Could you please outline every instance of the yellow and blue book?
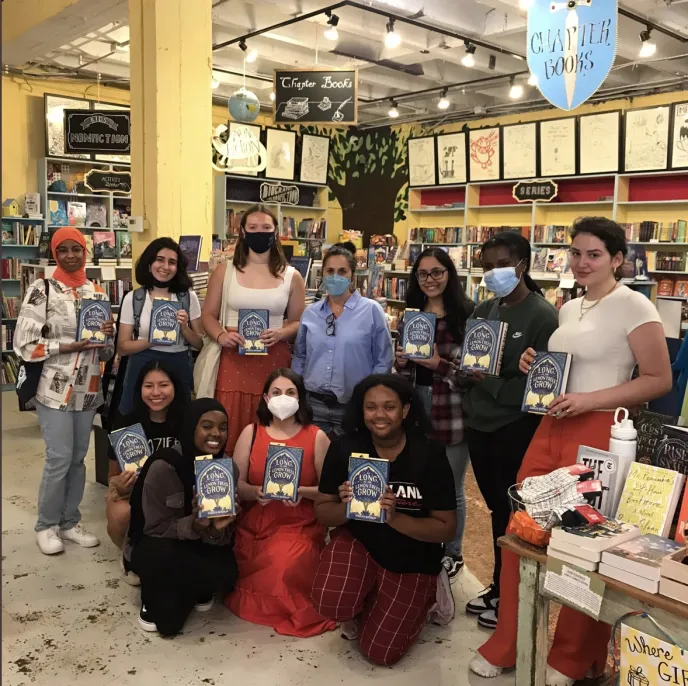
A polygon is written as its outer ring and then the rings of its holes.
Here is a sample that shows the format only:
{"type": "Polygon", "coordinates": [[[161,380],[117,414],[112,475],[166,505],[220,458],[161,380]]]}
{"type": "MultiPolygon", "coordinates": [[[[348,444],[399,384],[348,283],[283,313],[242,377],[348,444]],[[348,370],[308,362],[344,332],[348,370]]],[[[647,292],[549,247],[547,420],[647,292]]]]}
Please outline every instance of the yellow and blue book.
{"type": "Polygon", "coordinates": [[[182,303],[164,298],[155,298],[152,305],[149,332],[149,342],[158,345],[167,346],[178,345],[181,341],[181,328],[177,318],[177,314],[182,308],[182,303]]]}
{"type": "Polygon", "coordinates": [[[204,455],[195,457],[195,466],[197,501],[199,510],[197,518],[212,518],[236,515],[236,503],[234,469],[233,459],[229,458],[215,458],[211,455],[204,455]]]}
{"type": "Polygon", "coordinates": [[[238,312],[238,333],[245,339],[246,345],[237,347],[239,355],[267,355],[268,351],[260,337],[263,332],[269,328],[269,311],[266,309],[240,309],[238,312]]]}
{"type": "Polygon", "coordinates": [[[406,309],[404,313],[401,347],[405,357],[411,359],[428,359],[433,358],[436,326],[436,314],[413,309],[406,309]]]}
{"type": "Polygon", "coordinates": [[[300,480],[303,456],[303,449],[295,447],[290,447],[280,443],[271,443],[268,449],[262,489],[265,498],[276,500],[290,500],[295,503],[298,499],[298,491],[300,480]]]}
{"type": "Polygon", "coordinates": [[[377,458],[372,458],[366,453],[352,453],[349,459],[349,471],[348,478],[353,491],[353,499],[347,503],[346,512],[347,519],[377,523],[385,523],[385,512],[381,507],[380,501],[386,490],[389,478],[389,461],[377,458]]]}
{"type": "Polygon", "coordinates": [[[105,334],[101,332],[101,326],[111,319],[111,310],[109,301],[96,299],[82,299],[79,313],[77,335],[77,340],[80,341],[86,340],[92,343],[101,344],[105,344],[108,338],[105,334]]]}
{"type": "Polygon", "coordinates": [[[571,365],[572,355],[568,353],[556,352],[537,352],[527,377],[526,388],[521,408],[523,412],[538,414],[546,414],[551,403],[560,395],[566,392],[566,388],[571,365]]]}
{"type": "Polygon", "coordinates": [[[489,320],[477,318],[472,318],[467,320],[464,340],[460,365],[460,371],[475,371],[492,376],[499,376],[506,337],[508,324],[497,320],[489,320]]]}
{"type": "Polygon", "coordinates": [[[148,439],[143,428],[142,424],[138,423],[131,426],[114,431],[109,434],[109,439],[122,472],[132,471],[139,472],[144,465],[150,454],[148,439]]]}

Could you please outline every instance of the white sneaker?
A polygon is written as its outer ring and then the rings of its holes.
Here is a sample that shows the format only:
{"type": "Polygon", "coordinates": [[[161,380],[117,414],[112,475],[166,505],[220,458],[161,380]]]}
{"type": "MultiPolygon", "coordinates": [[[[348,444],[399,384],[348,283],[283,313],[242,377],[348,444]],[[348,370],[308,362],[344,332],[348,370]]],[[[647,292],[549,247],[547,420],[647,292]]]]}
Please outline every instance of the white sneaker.
{"type": "Polygon", "coordinates": [[[79,524],[69,529],[60,529],[59,535],[62,540],[68,540],[76,543],[81,546],[86,548],[98,546],[100,543],[99,539],[94,535],[89,532],[79,524]]]}
{"type": "Polygon", "coordinates": [[[123,555],[120,558],[120,568],[122,572],[123,580],[129,585],[136,587],[141,585],[139,576],[132,571],[128,570],[123,555]]]}
{"type": "Polygon", "coordinates": [[[56,526],[37,532],[36,535],[36,540],[39,548],[43,554],[48,555],[58,554],[64,551],[64,546],[58,534],[58,527],[56,526]]]}
{"type": "Polygon", "coordinates": [[[138,619],[139,626],[146,632],[156,632],[157,628],[156,624],[152,621],[148,614],[145,606],[142,606],[138,619]]]}
{"type": "Polygon", "coordinates": [[[476,653],[469,664],[469,669],[474,673],[485,678],[494,678],[502,674],[503,668],[489,663],[480,653],[476,653]]]}
{"type": "Polygon", "coordinates": [[[211,610],[214,605],[215,600],[212,595],[209,600],[200,602],[195,604],[195,610],[199,612],[206,612],[211,610]]]}
{"type": "Polygon", "coordinates": [[[576,680],[565,675],[560,672],[549,665],[547,665],[546,676],[546,686],[573,686],[576,680]]]}

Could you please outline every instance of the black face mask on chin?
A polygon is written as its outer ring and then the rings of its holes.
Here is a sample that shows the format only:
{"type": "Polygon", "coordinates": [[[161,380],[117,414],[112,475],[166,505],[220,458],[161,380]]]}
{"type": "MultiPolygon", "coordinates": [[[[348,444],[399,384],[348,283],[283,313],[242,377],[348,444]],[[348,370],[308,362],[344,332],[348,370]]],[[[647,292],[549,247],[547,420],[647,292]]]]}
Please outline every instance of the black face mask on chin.
{"type": "Polygon", "coordinates": [[[244,232],[244,241],[249,248],[254,252],[261,255],[271,249],[275,242],[275,231],[270,232],[244,232]]]}

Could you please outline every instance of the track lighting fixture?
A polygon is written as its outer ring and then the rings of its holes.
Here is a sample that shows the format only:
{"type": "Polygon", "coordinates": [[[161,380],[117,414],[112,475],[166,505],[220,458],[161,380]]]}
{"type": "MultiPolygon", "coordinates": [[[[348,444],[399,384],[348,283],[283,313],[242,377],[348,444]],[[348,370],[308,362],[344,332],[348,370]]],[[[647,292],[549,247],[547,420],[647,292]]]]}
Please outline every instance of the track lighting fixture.
{"type": "Polygon", "coordinates": [[[388,116],[391,118],[397,118],[399,115],[399,111],[398,111],[396,102],[393,100],[390,101],[391,106],[388,112],[388,116]]]}
{"type": "Polygon", "coordinates": [[[639,52],[639,57],[643,58],[647,58],[653,56],[656,51],[656,44],[651,39],[651,30],[649,26],[646,30],[640,33],[641,46],[639,52]]]}
{"type": "Polygon", "coordinates": [[[449,108],[450,102],[447,96],[448,92],[446,88],[442,92],[440,100],[438,102],[438,109],[445,110],[449,108]]]}
{"type": "Polygon", "coordinates": [[[510,86],[509,97],[514,100],[519,99],[523,96],[524,90],[522,85],[515,82],[514,76],[510,80],[510,86]]]}
{"type": "Polygon", "coordinates": [[[327,28],[324,33],[324,37],[329,40],[334,41],[339,39],[337,27],[340,18],[329,10],[326,13],[328,17],[327,28]]]}
{"type": "Polygon", "coordinates": [[[471,44],[470,42],[466,41],[465,44],[465,48],[466,54],[462,57],[461,62],[463,66],[469,67],[473,67],[475,64],[474,54],[476,51],[476,46],[471,44]]]}
{"type": "Polygon", "coordinates": [[[401,42],[401,38],[398,33],[396,33],[394,26],[395,22],[395,18],[390,18],[386,25],[387,32],[384,39],[384,43],[386,48],[390,49],[394,49],[398,47],[401,42]]]}

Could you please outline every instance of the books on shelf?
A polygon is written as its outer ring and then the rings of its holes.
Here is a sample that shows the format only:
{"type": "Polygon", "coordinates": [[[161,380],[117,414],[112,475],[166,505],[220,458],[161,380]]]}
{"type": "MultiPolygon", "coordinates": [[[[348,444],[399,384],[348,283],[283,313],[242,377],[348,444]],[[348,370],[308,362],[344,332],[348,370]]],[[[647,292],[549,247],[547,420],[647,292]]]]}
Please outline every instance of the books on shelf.
{"type": "Polygon", "coordinates": [[[86,205],[85,227],[101,228],[105,228],[108,226],[107,219],[107,209],[105,204],[93,202],[87,202],[86,205]]]}
{"type": "Polygon", "coordinates": [[[673,252],[663,251],[656,251],[645,249],[648,272],[661,271],[673,271],[678,272],[685,271],[686,267],[686,255],[685,251],[677,251],[673,252]]]}
{"type": "Polygon", "coordinates": [[[24,199],[24,214],[34,218],[41,218],[41,211],[40,194],[36,192],[30,192],[25,194],[24,199]]]}
{"type": "Polygon", "coordinates": [[[125,294],[133,288],[133,283],[131,279],[106,280],[99,278],[95,278],[91,280],[103,289],[106,294],[108,299],[113,306],[117,306],[121,305],[122,300],[125,294]]]}
{"type": "Polygon", "coordinates": [[[401,277],[385,277],[384,282],[384,297],[390,299],[400,301],[405,301],[408,285],[408,279],[401,277]]]}
{"type": "Polygon", "coordinates": [[[428,244],[428,243],[447,244],[457,244],[462,243],[463,231],[463,227],[413,228],[409,230],[409,241],[413,243],[428,244]]]}
{"type": "Polygon", "coordinates": [[[20,260],[17,258],[2,258],[1,265],[1,269],[2,279],[19,279],[20,269],[20,260]]]}
{"type": "Polygon", "coordinates": [[[3,324],[1,328],[2,328],[1,338],[2,350],[4,352],[13,350],[13,341],[14,329],[3,324]]]}
{"type": "Polygon", "coordinates": [[[627,241],[631,242],[684,243],[688,240],[687,221],[682,219],[672,222],[667,222],[645,221],[634,223],[621,224],[625,231],[627,241]]]}
{"type": "Polygon", "coordinates": [[[299,238],[325,240],[327,233],[327,221],[324,217],[319,219],[309,218],[299,220],[289,216],[283,216],[279,234],[280,238],[285,238],[292,239],[299,238]]]}
{"type": "Polygon", "coordinates": [[[118,231],[116,234],[116,249],[120,262],[124,260],[132,260],[132,249],[131,234],[127,231],[118,231]]]}
{"type": "Polygon", "coordinates": [[[515,231],[524,236],[529,236],[530,230],[530,226],[467,226],[465,230],[466,240],[467,243],[482,243],[497,234],[506,231],[515,231]]]}
{"type": "Polygon", "coordinates": [[[16,384],[17,378],[19,371],[19,360],[14,353],[2,356],[1,382],[5,384],[9,383],[16,384]]]}
{"type": "Polygon", "coordinates": [[[569,231],[571,227],[568,225],[564,226],[560,225],[535,225],[533,232],[533,243],[571,244],[569,231]]]}
{"type": "MultiPolygon", "coordinates": [[[[131,206],[128,204],[118,204],[113,207],[113,211],[112,228],[128,228],[129,224],[129,218],[131,215],[131,206]]],[[[119,199],[115,197],[114,200],[115,202],[119,199]]]]}
{"type": "Polygon", "coordinates": [[[467,319],[460,365],[461,371],[476,371],[493,376],[499,376],[508,327],[507,323],[499,321],[474,318],[467,319]]]}
{"type": "Polygon", "coordinates": [[[68,225],[75,227],[86,227],[86,202],[69,201],[67,204],[68,225]]]}
{"type": "Polygon", "coordinates": [[[48,219],[50,225],[60,227],[69,225],[66,200],[57,200],[51,199],[49,202],[49,212],[48,219]]]}
{"type": "Polygon", "coordinates": [[[39,239],[42,229],[42,223],[32,224],[25,222],[2,220],[2,245],[6,245],[29,246],[33,247],[38,246],[39,239]]]}
{"type": "Polygon", "coordinates": [[[103,260],[116,260],[117,256],[115,231],[95,231],[92,238],[93,242],[93,255],[94,261],[99,263],[103,260]]]}
{"type": "Polygon", "coordinates": [[[185,256],[187,261],[188,271],[193,272],[197,271],[199,267],[202,244],[202,236],[198,235],[182,235],[179,240],[179,244],[181,252],[185,256]]]}
{"type": "Polygon", "coordinates": [[[537,352],[527,377],[525,392],[521,408],[523,412],[538,414],[546,414],[551,403],[561,394],[565,393],[572,359],[572,354],[557,352],[537,352]]]}
{"type": "Polygon", "coordinates": [[[240,225],[244,212],[228,208],[226,211],[226,236],[238,236],[240,233],[240,225]]]}

